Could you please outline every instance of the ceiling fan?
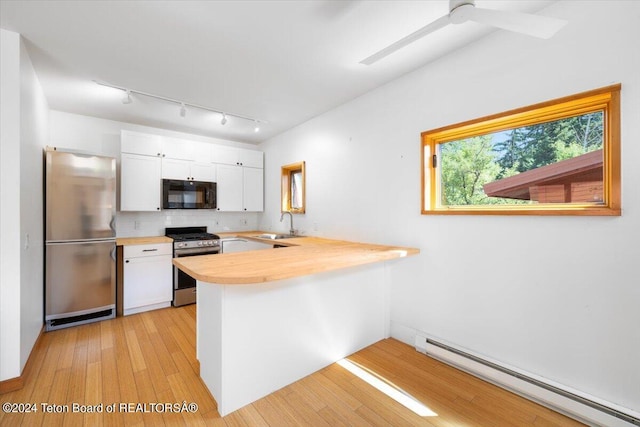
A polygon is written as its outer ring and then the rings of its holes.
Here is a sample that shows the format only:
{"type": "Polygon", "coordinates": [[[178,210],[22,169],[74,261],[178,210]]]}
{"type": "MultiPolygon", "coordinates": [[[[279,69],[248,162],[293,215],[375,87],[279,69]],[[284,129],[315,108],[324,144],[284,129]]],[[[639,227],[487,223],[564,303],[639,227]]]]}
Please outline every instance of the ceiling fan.
{"type": "Polygon", "coordinates": [[[361,64],[370,65],[391,54],[411,43],[450,24],[459,24],[469,21],[485,24],[499,28],[540,38],[547,39],[551,37],[568,22],[560,19],[531,14],[482,8],[475,7],[475,0],[449,0],[449,13],[379,51],[361,61],[361,64]]]}

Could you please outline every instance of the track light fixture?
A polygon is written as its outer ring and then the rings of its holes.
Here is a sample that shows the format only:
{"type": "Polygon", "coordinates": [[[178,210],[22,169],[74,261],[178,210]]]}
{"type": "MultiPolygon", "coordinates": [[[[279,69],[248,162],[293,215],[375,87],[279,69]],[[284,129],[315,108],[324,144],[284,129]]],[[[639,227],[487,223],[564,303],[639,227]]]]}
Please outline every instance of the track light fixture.
{"type": "Polygon", "coordinates": [[[223,115],[220,124],[224,125],[228,122],[228,117],[232,117],[253,122],[255,123],[254,132],[260,132],[259,124],[268,122],[243,115],[230,113],[200,105],[189,103],[175,99],[136,90],[130,89],[95,80],[93,80],[96,84],[112,88],[123,91],[125,95],[121,102],[124,104],[130,104],[133,100],[131,96],[132,93],[180,105],[180,117],[186,117],[186,107],[195,108],[223,115]]]}
{"type": "Polygon", "coordinates": [[[122,102],[124,104],[128,104],[132,103],[131,92],[130,90],[126,90],[125,92],[125,96],[123,97],[122,102]]]}

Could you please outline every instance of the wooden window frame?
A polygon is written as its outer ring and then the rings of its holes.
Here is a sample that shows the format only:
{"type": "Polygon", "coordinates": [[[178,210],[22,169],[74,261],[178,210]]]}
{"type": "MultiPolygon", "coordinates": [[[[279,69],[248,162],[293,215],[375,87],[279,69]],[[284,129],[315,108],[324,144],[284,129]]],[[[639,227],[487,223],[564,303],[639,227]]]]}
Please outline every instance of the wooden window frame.
{"type": "Polygon", "coordinates": [[[421,136],[421,214],[470,215],[572,215],[621,216],[621,198],[620,194],[621,180],[620,99],[621,83],[597,89],[461,123],[423,132],[421,136]],[[439,195],[438,187],[439,183],[438,168],[433,165],[433,154],[437,152],[437,146],[444,143],[525,126],[533,125],[603,110],[604,139],[603,144],[603,179],[604,203],[584,204],[542,203],[533,205],[504,205],[440,206],[438,201],[439,195]]]}
{"type": "Polygon", "coordinates": [[[281,167],[281,211],[285,212],[286,211],[297,214],[304,214],[306,210],[306,181],[305,162],[304,161],[286,165],[281,167]],[[291,175],[298,172],[302,172],[302,186],[301,190],[302,194],[302,208],[292,208],[291,203],[291,175]]]}

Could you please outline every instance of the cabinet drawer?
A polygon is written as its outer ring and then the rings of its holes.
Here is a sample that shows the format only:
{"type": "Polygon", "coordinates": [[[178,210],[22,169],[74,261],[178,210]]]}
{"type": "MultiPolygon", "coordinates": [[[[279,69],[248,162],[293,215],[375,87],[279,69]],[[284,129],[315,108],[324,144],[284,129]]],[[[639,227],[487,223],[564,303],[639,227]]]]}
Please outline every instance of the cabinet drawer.
{"type": "Polygon", "coordinates": [[[130,258],[151,256],[166,255],[173,255],[173,249],[171,243],[163,243],[161,244],[133,245],[123,247],[123,254],[124,258],[130,258]]]}

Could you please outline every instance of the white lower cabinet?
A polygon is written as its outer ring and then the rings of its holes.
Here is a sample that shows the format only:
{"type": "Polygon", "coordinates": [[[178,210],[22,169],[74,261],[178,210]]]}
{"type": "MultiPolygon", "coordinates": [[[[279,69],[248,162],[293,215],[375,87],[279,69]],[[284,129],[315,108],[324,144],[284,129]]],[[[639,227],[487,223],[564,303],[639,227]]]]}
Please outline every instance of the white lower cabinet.
{"type": "Polygon", "coordinates": [[[227,239],[221,239],[222,253],[232,253],[249,251],[267,249],[273,249],[273,244],[268,244],[260,242],[251,241],[239,238],[227,238],[227,239]]]}
{"type": "Polygon", "coordinates": [[[123,316],[170,306],[173,296],[173,274],[172,255],[173,251],[171,243],[159,243],[161,244],[138,245],[124,246],[123,251],[123,316]]]}

